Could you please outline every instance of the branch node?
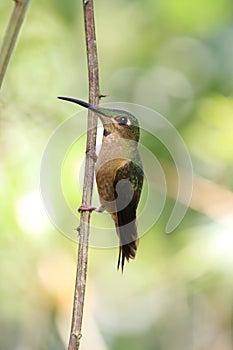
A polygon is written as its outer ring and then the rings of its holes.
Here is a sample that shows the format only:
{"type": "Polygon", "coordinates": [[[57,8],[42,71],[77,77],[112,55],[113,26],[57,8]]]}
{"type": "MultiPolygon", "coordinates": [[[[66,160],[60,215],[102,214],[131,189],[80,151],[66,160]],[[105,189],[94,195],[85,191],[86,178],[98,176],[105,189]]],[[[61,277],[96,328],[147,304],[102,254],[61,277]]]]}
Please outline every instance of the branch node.
{"type": "Polygon", "coordinates": [[[81,338],[82,336],[82,334],[80,332],[74,333],[74,331],[71,335],[75,337],[78,342],[81,338]]]}
{"type": "Polygon", "coordinates": [[[96,162],[98,158],[97,154],[96,154],[95,150],[89,149],[87,149],[86,152],[86,154],[92,158],[94,162],[96,162]]]}
{"type": "Polygon", "coordinates": [[[103,93],[99,94],[99,98],[102,99],[100,98],[105,98],[109,95],[107,94],[101,94],[103,93]]]}

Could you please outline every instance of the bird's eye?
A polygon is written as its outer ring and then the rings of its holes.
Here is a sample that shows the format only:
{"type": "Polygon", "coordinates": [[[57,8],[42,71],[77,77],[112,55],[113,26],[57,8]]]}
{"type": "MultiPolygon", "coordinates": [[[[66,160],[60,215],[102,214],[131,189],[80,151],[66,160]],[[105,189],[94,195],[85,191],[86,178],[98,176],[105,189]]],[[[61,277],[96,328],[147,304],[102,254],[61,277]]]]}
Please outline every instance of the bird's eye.
{"type": "Polygon", "coordinates": [[[118,116],[120,117],[116,117],[115,119],[119,125],[123,126],[124,125],[128,124],[128,118],[124,116],[118,116]]]}

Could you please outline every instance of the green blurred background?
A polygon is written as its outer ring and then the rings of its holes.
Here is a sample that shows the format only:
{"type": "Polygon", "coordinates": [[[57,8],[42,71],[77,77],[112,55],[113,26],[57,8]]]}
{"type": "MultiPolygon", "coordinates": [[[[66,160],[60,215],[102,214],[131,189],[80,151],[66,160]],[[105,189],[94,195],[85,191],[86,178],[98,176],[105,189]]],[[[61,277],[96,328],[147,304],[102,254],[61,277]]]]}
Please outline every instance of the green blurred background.
{"type": "MultiPolygon", "coordinates": [[[[124,275],[116,271],[117,249],[90,249],[88,277],[81,349],[110,350],[126,349],[167,350],[232,350],[233,290],[233,233],[232,228],[233,196],[231,191],[233,186],[233,6],[232,0],[197,0],[192,2],[177,0],[118,0],[100,0],[95,2],[95,10],[101,85],[101,92],[109,96],[103,102],[124,101],[145,105],[163,114],[177,129],[187,144],[193,163],[195,178],[193,197],[187,213],[179,227],[170,235],[165,235],[165,227],[175,200],[169,197],[159,220],[141,240],[136,260],[127,265],[124,275]]],[[[41,200],[39,183],[41,159],[50,135],[59,124],[77,111],[77,107],[57,101],[56,95],[68,95],[87,100],[88,92],[86,59],[81,1],[50,0],[32,1],[17,46],[10,63],[0,96],[0,139],[1,143],[0,186],[1,199],[0,270],[0,348],[6,350],[51,350],[65,349],[68,339],[75,274],[77,245],[57,231],[46,216],[41,200]]],[[[0,1],[0,37],[2,38],[13,7],[13,1],[0,1]]],[[[169,158],[163,148],[155,142],[153,151],[161,162],[169,158]]],[[[72,202],[75,209],[81,202],[80,193],[72,202]]],[[[69,183],[69,174],[62,180],[69,183]]]]}

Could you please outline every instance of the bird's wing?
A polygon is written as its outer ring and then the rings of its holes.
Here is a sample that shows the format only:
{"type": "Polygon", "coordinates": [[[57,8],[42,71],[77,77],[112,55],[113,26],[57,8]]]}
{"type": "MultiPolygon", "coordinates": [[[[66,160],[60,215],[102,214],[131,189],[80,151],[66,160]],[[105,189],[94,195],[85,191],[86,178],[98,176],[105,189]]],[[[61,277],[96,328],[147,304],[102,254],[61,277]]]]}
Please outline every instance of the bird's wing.
{"type": "Polygon", "coordinates": [[[125,260],[133,259],[135,257],[138,243],[138,237],[136,223],[136,211],[140,197],[142,187],[143,179],[143,172],[140,166],[132,161],[125,161],[117,170],[115,175],[114,182],[114,186],[116,199],[117,219],[117,230],[120,240],[120,249],[118,263],[118,269],[121,264],[122,271],[123,269],[125,260]]]}

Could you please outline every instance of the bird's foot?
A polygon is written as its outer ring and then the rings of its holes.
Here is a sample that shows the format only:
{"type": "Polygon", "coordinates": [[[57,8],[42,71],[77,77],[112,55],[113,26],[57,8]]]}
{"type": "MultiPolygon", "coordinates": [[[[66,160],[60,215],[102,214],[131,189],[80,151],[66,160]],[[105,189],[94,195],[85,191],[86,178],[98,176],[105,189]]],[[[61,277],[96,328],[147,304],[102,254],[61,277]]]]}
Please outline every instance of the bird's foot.
{"type": "Polygon", "coordinates": [[[95,163],[97,161],[98,157],[95,151],[90,149],[86,151],[86,154],[90,156],[94,161],[95,163]]]}
{"type": "Polygon", "coordinates": [[[92,212],[92,211],[96,210],[96,207],[93,206],[81,205],[78,209],[79,214],[81,212],[88,211],[92,212]]]}
{"type": "Polygon", "coordinates": [[[102,205],[98,207],[95,209],[95,212],[101,213],[105,211],[105,206],[102,205]]]}

